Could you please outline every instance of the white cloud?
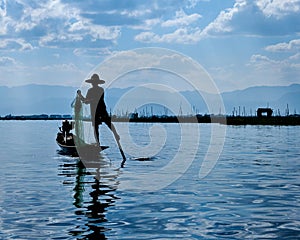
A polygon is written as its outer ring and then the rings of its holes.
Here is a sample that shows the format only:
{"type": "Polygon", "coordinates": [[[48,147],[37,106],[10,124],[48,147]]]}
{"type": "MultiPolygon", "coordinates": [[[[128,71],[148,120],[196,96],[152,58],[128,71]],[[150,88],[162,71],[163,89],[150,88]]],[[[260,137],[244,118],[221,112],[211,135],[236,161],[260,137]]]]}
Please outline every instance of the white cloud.
{"type": "Polygon", "coordinates": [[[175,12],[175,18],[164,21],[160,19],[152,19],[147,25],[148,27],[143,26],[142,29],[151,30],[153,26],[157,25],[161,22],[161,27],[165,28],[168,27],[177,27],[177,29],[172,32],[163,34],[160,35],[150,31],[142,32],[135,36],[135,40],[140,42],[151,43],[170,43],[189,44],[198,42],[200,40],[200,36],[201,30],[197,27],[190,27],[194,24],[202,17],[200,14],[196,13],[188,15],[182,10],[175,12]]]}
{"type": "Polygon", "coordinates": [[[295,61],[300,60],[300,53],[299,52],[294,55],[289,57],[289,58],[291,61],[295,61]]]}
{"type": "Polygon", "coordinates": [[[0,16],[2,17],[6,16],[6,0],[0,0],[0,16]]]}
{"type": "Polygon", "coordinates": [[[62,71],[73,72],[77,72],[81,73],[81,72],[75,64],[71,63],[65,63],[61,64],[58,64],[45,66],[41,68],[44,71],[62,71]]]}
{"type": "Polygon", "coordinates": [[[199,20],[202,16],[201,15],[196,13],[189,15],[188,15],[182,10],[176,12],[176,15],[174,19],[168,20],[162,23],[162,27],[166,27],[181,26],[187,26],[194,23],[199,20]]]}
{"type": "Polygon", "coordinates": [[[160,37],[154,33],[152,32],[143,32],[135,36],[135,40],[138,41],[147,43],[158,42],[160,41],[160,37]]]}
{"type": "Polygon", "coordinates": [[[16,50],[21,51],[29,51],[34,49],[34,48],[31,44],[27,42],[24,39],[18,38],[14,39],[6,39],[0,40],[0,49],[5,50],[9,49],[11,52],[11,50],[14,51],[16,50]]]}
{"type": "Polygon", "coordinates": [[[0,57],[0,67],[4,67],[16,65],[16,60],[14,58],[8,57],[0,57]]]}
{"type": "Polygon", "coordinates": [[[17,40],[17,43],[20,44],[21,48],[19,49],[22,51],[26,51],[33,50],[34,48],[31,44],[22,39],[17,40]]]}
{"type": "Polygon", "coordinates": [[[152,12],[151,9],[147,8],[149,9],[146,8],[145,9],[131,10],[129,10],[127,9],[120,12],[121,15],[125,15],[129,17],[139,17],[144,16],[151,13],[152,12]]]}
{"type": "Polygon", "coordinates": [[[187,3],[186,8],[189,8],[187,9],[197,7],[195,6],[199,3],[197,2],[204,1],[211,1],[209,0],[188,0],[187,3]]]}
{"type": "Polygon", "coordinates": [[[136,25],[132,25],[128,26],[128,28],[136,30],[140,30],[144,31],[151,30],[156,26],[161,24],[162,20],[159,18],[151,18],[149,19],[144,19],[141,23],[136,25]]]}
{"type": "Polygon", "coordinates": [[[300,9],[300,0],[256,0],[256,4],[266,17],[272,17],[281,18],[288,15],[292,13],[299,13],[300,9]]]}
{"type": "Polygon", "coordinates": [[[294,58],[289,57],[285,59],[279,60],[275,60],[263,55],[258,54],[252,56],[248,65],[253,79],[257,79],[253,81],[262,81],[266,84],[274,85],[275,84],[279,85],[280,84],[285,84],[283,85],[294,83],[299,83],[299,79],[300,65],[299,60],[298,62],[295,55],[294,58]]]}
{"type": "Polygon", "coordinates": [[[251,56],[250,63],[255,64],[257,66],[262,66],[264,64],[271,64],[269,63],[273,64],[278,63],[280,62],[272,60],[266,56],[258,54],[256,54],[251,56]]]}
{"type": "Polygon", "coordinates": [[[186,28],[179,28],[174,31],[174,32],[166,34],[161,35],[161,36],[156,34],[152,32],[143,32],[134,37],[136,41],[137,41],[149,43],[172,43],[187,44],[191,44],[195,43],[199,41],[201,37],[201,30],[197,28],[192,29],[186,28]]]}
{"type": "MultiPolygon", "coordinates": [[[[274,16],[282,18],[294,13],[299,13],[299,0],[237,0],[233,6],[220,12],[216,19],[206,26],[201,33],[199,26],[199,21],[202,17],[196,7],[199,2],[208,0],[192,0],[164,2],[155,0],[146,2],[133,1],[126,5],[122,4],[109,3],[105,1],[96,3],[59,0],[44,0],[36,1],[16,0],[15,4],[1,0],[0,5],[0,35],[23,37],[27,35],[26,41],[33,46],[39,43],[44,47],[49,46],[66,47],[68,43],[76,43],[75,49],[80,44],[85,48],[88,42],[94,42],[98,40],[106,40],[106,47],[112,45],[121,37],[121,32],[127,28],[146,31],[137,35],[135,39],[140,42],[189,44],[198,42],[204,37],[235,33],[248,34],[258,33],[263,35],[264,30],[278,32],[285,28],[274,29],[274,24],[267,19],[274,16]],[[165,28],[178,28],[172,32],[165,32],[165,28]],[[175,16],[170,18],[170,14],[175,12],[175,16]],[[27,36],[34,36],[34,41],[27,36]],[[15,11],[16,4],[19,8],[15,11]],[[100,16],[104,16],[103,21],[100,16]]],[[[286,32],[296,29],[300,30],[300,24],[295,24],[286,28],[286,32]]]]}
{"type": "Polygon", "coordinates": [[[201,33],[201,30],[197,28],[193,29],[181,28],[172,33],[163,35],[161,38],[163,42],[173,42],[185,44],[195,43],[199,41],[201,33]]]}
{"type": "MultiPolygon", "coordinates": [[[[24,1],[19,1],[23,6],[23,13],[20,20],[14,22],[15,32],[19,32],[23,30],[30,30],[42,24],[54,19],[57,20],[63,20],[67,21],[64,24],[70,20],[74,18],[74,19],[78,18],[79,14],[79,10],[61,2],[60,0],[44,1],[38,1],[38,6],[33,7],[29,4],[24,1]]],[[[49,23],[44,25],[49,28],[49,23]]]]}
{"type": "Polygon", "coordinates": [[[78,34],[63,34],[65,33],[59,34],[52,34],[51,32],[51,34],[41,37],[39,41],[39,45],[43,47],[49,47],[58,48],[59,45],[61,48],[68,47],[73,47],[72,44],[76,43],[74,42],[79,42],[83,40],[83,36],[82,36],[78,34]]]}
{"type": "Polygon", "coordinates": [[[202,35],[206,37],[209,36],[216,36],[229,34],[256,35],[262,36],[271,35],[282,35],[293,34],[300,31],[300,0],[255,0],[257,1],[249,0],[236,0],[234,6],[220,12],[216,19],[209,24],[203,31],[202,35]]]}
{"type": "Polygon", "coordinates": [[[77,56],[95,57],[97,58],[105,56],[110,56],[114,54],[116,52],[111,51],[111,49],[107,48],[75,48],[77,49],[73,50],[73,54],[77,56]]]}
{"type": "Polygon", "coordinates": [[[8,23],[7,19],[1,18],[0,19],[0,26],[1,24],[0,32],[0,36],[3,35],[5,35],[7,32],[8,23]]]}
{"type": "Polygon", "coordinates": [[[100,25],[96,25],[92,24],[89,20],[85,19],[82,19],[70,25],[69,30],[70,33],[78,32],[79,33],[88,33],[95,40],[97,39],[112,40],[116,39],[120,34],[120,28],[118,27],[108,27],[100,25]]]}
{"type": "Polygon", "coordinates": [[[1,26],[0,31],[0,35],[5,35],[7,32],[8,24],[11,19],[8,17],[7,16],[6,0],[0,0],[0,24],[1,26]]]}
{"type": "Polygon", "coordinates": [[[265,48],[265,50],[272,52],[284,52],[288,51],[299,50],[300,48],[300,39],[296,39],[294,40],[289,41],[291,42],[287,42],[279,43],[274,45],[270,45],[265,48]]]}
{"type": "Polygon", "coordinates": [[[237,0],[233,7],[222,11],[220,13],[214,21],[212,22],[203,30],[202,35],[204,36],[213,35],[221,33],[229,33],[233,31],[234,30],[231,24],[231,22],[234,16],[235,15],[240,12],[243,11],[247,4],[247,2],[243,0],[237,0]]]}
{"type": "Polygon", "coordinates": [[[299,78],[300,66],[299,62],[300,58],[300,54],[293,57],[288,57],[284,59],[273,58],[265,55],[259,54],[255,54],[250,57],[248,64],[240,64],[236,63],[228,65],[220,65],[220,67],[212,69],[209,69],[209,72],[215,81],[218,87],[223,91],[231,91],[234,89],[244,89],[248,87],[255,86],[259,86],[263,85],[274,86],[283,85],[281,86],[289,85],[293,83],[299,83],[299,78]]]}
{"type": "MultiPolygon", "coordinates": [[[[63,48],[67,44],[65,43],[76,42],[79,44],[80,40],[83,47],[85,45],[87,40],[91,42],[98,40],[104,40],[115,41],[120,35],[120,28],[115,26],[106,26],[99,24],[95,24],[89,19],[82,16],[81,10],[69,4],[64,3],[60,0],[43,0],[35,2],[30,2],[23,0],[18,0],[17,2],[20,9],[16,14],[12,6],[7,13],[8,16],[0,18],[0,22],[3,27],[1,28],[0,33],[2,35],[13,36],[35,36],[34,44],[38,43],[42,46],[59,47],[61,43],[63,48]]],[[[24,46],[21,50],[30,49],[30,45],[24,46]]],[[[29,43],[32,47],[33,38],[28,38],[29,43]]]]}
{"type": "Polygon", "coordinates": [[[161,21],[159,18],[156,18],[152,19],[147,19],[145,20],[143,25],[143,29],[150,29],[155,26],[159,24],[161,21]]]}

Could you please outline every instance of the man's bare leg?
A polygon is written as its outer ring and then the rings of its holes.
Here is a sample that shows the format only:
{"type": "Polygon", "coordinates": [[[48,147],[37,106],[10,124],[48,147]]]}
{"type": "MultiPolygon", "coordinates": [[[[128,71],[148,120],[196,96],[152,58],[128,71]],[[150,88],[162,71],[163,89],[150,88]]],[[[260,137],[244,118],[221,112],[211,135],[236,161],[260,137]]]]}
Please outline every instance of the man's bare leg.
{"type": "Polygon", "coordinates": [[[95,123],[94,128],[94,135],[98,145],[100,146],[99,133],[99,125],[96,125],[95,123]]]}

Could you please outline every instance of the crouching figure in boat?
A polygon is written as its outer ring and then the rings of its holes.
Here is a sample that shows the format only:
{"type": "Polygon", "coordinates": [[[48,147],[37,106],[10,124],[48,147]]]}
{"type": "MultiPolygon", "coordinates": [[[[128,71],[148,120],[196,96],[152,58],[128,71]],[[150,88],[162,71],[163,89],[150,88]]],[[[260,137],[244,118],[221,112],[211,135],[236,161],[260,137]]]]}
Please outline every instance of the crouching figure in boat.
{"type": "Polygon", "coordinates": [[[74,139],[74,135],[71,132],[71,131],[74,127],[74,122],[69,122],[68,120],[64,120],[61,127],[59,127],[59,131],[57,134],[56,140],[61,149],[67,153],[76,152],[74,139]]]}

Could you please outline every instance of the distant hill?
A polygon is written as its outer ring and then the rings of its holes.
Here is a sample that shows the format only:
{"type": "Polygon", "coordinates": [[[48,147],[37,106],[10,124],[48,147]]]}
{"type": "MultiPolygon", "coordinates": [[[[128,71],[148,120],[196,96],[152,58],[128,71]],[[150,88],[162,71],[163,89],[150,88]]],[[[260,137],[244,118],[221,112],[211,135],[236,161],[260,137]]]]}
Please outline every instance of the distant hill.
{"type": "MultiPolygon", "coordinates": [[[[4,116],[8,114],[17,115],[44,114],[72,114],[71,103],[75,96],[77,88],[73,87],[61,86],[37,85],[32,84],[28,85],[15,87],[0,87],[0,116],[4,116]]],[[[251,109],[253,116],[257,107],[266,107],[268,106],[284,115],[288,104],[289,108],[289,112],[293,114],[295,110],[300,114],[300,84],[293,84],[289,86],[262,86],[252,87],[242,90],[222,93],[225,107],[227,114],[232,114],[234,108],[237,114],[239,109],[242,115],[244,107],[248,116],[251,109]]],[[[127,111],[129,106],[139,106],[141,102],[158,102],[162,105],[167,104],[173,108],[173,114],[179,114],[182,106],[182,113],[185,114],[193,111],[202,114],[209,113],[206,105],[204,99],[213,99],[214,95],[203,92],[199,93],[196,91],[183,91],[179,93],[175,93],[159,90],[144,88],[140,88],[138,94],[134,94],[128,101],[118,106],[123,109],[114,109],[115,105],[125,93],[134,90],[134,88],[119,89],[119,88],[106,89],[106,95],[105,95],[108,111],[113,108],[115,113],[121,114],[127,111]],[[192,105],[187,108],[184,104],[184,98],[192,105]]],[[[166,111],[165,107],[152,104],[152,106],[140,106],[137,110],[146,114],[160,114],[171,113],[171,111],[166,111]]],[[[215,105],[212,113],[219,113],[219,106],[215,105]]]]}
{"type": "Polygon", "coordinates": [[[14,87],[0,87],[0,115],[2,116],[8,114],[18,115],[35,114],[50,114],[54,113],[61,114],[70,114],[72,111],[70,105],[75,95],[76,88],[71,87],[59,86],[37,85],[31,84],[33,85],[29,85],[14,87]]]}
{"type": "Polygon", "coordinates": [[[294,84],[287,86],[263,86],[251,87],[243,90],[221,93],[226,107],[227,113],[231,113],[234,107],[236,109],[245,107],[248,114],[251,108],[253,112],[259,107],[265,107],[269,106],[271,108],[275,111],[280,110],[281,114],[284,114],[288,104],[290,114],[291,113],[294,113],[295,109],[298,114],[300,111],[300,84],[294,84]]]}

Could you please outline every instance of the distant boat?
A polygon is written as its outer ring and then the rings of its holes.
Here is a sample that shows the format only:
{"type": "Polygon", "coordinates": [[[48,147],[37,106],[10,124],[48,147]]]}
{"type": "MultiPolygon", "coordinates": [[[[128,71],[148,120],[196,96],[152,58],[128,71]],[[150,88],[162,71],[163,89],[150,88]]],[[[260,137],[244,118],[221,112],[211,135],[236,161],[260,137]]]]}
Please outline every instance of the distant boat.
{"type": "Polygon", "coordinates": [[[108,146],[100,146],[96,144],[88,144],[86,143],[82,140],[78,138],[75,134],[69,132],[72,128],[72,124],[66,120],[64,120],[62,124],[62,127],[59,127],[59,131],[57,134],[56,141],[58,145],[60,148],[60,153],[64,155],[76,156],[93,155],[97,154],[102,151],[108,148],[108,146]]]}

